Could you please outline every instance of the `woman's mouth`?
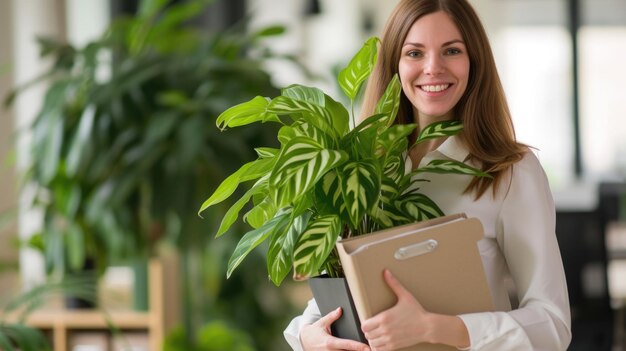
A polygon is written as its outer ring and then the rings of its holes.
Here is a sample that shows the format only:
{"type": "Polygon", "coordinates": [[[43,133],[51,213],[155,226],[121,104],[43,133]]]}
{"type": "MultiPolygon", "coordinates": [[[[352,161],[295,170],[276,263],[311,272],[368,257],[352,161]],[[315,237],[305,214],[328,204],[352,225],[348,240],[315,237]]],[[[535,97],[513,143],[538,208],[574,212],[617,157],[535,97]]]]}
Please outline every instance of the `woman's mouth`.
{"type": "Polygon", "coordinates": [[[438,84],[434,85],[419,85],[420,89],[426,92],[440,92],[445,90],[449,88],[451,84],[438,84]]]}

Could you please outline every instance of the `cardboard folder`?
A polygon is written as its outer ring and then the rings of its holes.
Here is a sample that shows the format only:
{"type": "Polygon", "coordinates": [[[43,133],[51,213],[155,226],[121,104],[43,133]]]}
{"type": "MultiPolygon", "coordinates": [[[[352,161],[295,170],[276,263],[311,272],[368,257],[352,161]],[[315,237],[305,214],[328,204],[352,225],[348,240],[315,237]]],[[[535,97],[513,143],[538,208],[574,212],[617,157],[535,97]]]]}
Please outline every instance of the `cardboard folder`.
{"type": "MultiPolygon", "coordinates": [[[[337,243],[338,252],[359,318],[361,322],[395,305],[396,297],[383,278],[383,269],[389,269],[399,282],[413,294],[426,310],[437,313],[453,315],[494,310],[493,301],[490,293],[477,243],[484,235],[482,225],[477,218],[468,218],[463,214],[456,214],[385,230],[342,240],[337,243]]],[[[419,351],[456,350],[440,344],[421,344],[404,350],[419,351]]]]}

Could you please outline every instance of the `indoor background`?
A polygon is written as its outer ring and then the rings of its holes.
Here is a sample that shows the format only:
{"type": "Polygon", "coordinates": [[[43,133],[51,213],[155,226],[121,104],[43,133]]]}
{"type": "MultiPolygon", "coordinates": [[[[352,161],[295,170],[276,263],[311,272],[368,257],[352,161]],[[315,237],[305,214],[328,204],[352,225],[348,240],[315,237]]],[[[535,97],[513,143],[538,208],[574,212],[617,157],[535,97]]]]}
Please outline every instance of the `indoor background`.
{"type": "MultiPolygon", "coordinates": [[[[626,2],[622,0],[471,0],[485,24],[510,106],[519,140],[533,146],[547,173],[557,206],[557,231],[567,275],[573,314],[574,337],[571,350],[624,350],[626,287],[626,106],[626,65],[626,2]]],[[[276,88],[296,83],[319,87],[339,97],[339,91],[333,78],[368,37],[378,35],[396,1],[356,0],[218,0],[189,25],[207,32],[220,32],[239,27],[249,33],[269,25],[283,25],[285,33],[262,40],[262,44],[274,54],[261,64],[276,88]]],[[[114,19],[137,12],[138,0],[5,0],[0,2],[0,94],[4,98],[14,88],[34,78],[50,66],[51,61],[41,60],[35,37],[41,34],[66,41],[79,48],[99,37],[114,19]]],[[[20,193],[20,174],[28,167],[30,155],[25,151],[32,137],[26,130],[41,107],[46,85],[37,85],[22,92],[13,105],[0,111],[0,210],[3,214],[0,221],[0,301],[6,301],[44,280],[46,275],[42,255],[35,250],[17,245],[39,230],[42,214],[29,205],[27,188],[20,193]]],[[[189,323],[197,328],[219,318],[250,337],[255,348],[262,350],[286,349],[280,330],[303,307],[309,295],[306,283],[290,283],[277,288],[268,283],[255,292],[255,305],[274,328],[265,330],[263,338],[251,331],[255,326],[238,326],[237,316],[225,307],[215,308],[223,301],[218,290],[230,288],[215,281],[225,277],[225,270],[209,273],[198,267],[211,262],[207,257],[216,245],[212,239],[204,242],[200,260],[186,262],[182,257],[179,269],[195,271],[207,279],[193,289],[190,282],[179,283],[183,294],[191,289],[190,298],[202,310],[189,323]],[[282,313],[267,312],[281,308],[282,313]],[[202,301],[205,294],[213,298],[202,301]],[[220,286],[211,288],[211,281],[220,286]]],[[[113,269],[104,276],[111,281],[133,282],[124,269],[113,269]]],[[[108,77],[106,68],[101,77],[108,77]]]]}

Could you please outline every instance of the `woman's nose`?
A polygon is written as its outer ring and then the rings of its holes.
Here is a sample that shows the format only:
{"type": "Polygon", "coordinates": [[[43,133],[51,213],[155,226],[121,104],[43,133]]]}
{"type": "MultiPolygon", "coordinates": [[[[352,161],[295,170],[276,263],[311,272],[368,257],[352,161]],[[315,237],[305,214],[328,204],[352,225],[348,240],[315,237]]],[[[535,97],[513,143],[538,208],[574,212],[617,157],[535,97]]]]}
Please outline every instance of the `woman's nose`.
{"type": "Polygon", "coordinates": [[[434,75],[442,73],[444,70],[444,64],[441,57],[438,55],[429,55],[426,59],[425,65],[424,68],[424,73],[434,75]]]}

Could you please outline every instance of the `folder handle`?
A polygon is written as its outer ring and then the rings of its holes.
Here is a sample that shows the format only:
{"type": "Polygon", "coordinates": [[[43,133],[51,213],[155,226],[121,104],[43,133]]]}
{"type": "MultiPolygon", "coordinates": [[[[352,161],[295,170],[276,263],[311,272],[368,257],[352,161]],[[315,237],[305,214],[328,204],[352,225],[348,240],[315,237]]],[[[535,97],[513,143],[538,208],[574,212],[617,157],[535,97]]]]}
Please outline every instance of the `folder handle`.
{"type": "Polygon", "coordinates": [[[430,239],[425,241],[400,248],[395,252],[394,257],[398,260],[403,260],[418,256],[429,253],[435,250],[438,246],[438,242],[434,239],[430,239]]]}

